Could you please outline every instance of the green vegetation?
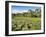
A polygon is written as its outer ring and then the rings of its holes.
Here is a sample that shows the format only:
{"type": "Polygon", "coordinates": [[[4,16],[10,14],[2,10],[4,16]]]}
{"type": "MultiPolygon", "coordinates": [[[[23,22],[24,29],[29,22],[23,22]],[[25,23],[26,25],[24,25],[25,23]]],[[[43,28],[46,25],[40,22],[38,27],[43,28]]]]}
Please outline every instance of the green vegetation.
{"type": "Polygon", "coordinates": [[[12,14],[12,31],[19,31],[32,30],[40,30],[41,28],[41,10],[37,9],[34,11],[30,10],[27,12],[22,13],[12,14]]]}

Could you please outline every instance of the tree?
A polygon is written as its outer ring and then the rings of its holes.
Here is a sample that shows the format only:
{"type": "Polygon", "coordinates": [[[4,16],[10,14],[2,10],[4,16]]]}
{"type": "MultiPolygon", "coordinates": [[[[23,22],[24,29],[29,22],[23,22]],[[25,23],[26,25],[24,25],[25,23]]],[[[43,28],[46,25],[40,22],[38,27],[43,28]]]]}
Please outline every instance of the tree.
{"type": "Polygon", "coordinates": [[[36,17],[41,17],[41,8],[37,8],[35,11],[35,14],[38,16],[36,17]]]}
{"type": "Polygon", "coordinates": [[[33,12],[30,8],[28,11],[31,15],[32,18],[33,16],[33,14],[34,10],[33,12]]]}

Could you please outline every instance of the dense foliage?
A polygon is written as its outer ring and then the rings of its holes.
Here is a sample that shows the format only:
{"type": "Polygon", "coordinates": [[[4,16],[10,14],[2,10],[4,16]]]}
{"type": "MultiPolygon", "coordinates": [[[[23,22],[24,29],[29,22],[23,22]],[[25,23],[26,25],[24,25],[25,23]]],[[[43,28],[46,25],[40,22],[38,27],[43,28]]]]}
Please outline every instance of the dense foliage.
{"type": "Polygon", "coordinates": [[[41,9],[36,9],[35,11],[29,10],[28,11],[28,12],[19,13],[15,14],[12,14],[12,31],[19,31],[32,30],[40,30],[41,28],[41,9]]]}
{"type": "Polygon", "coordinates": [[[19,13],[19,12],[16,14],[11,14],[14,16],[19,16],[30,17],[41,17],[41,9],[37,9],[34,11],[33,11],[29,9],[28,12],[19,13]]]}

